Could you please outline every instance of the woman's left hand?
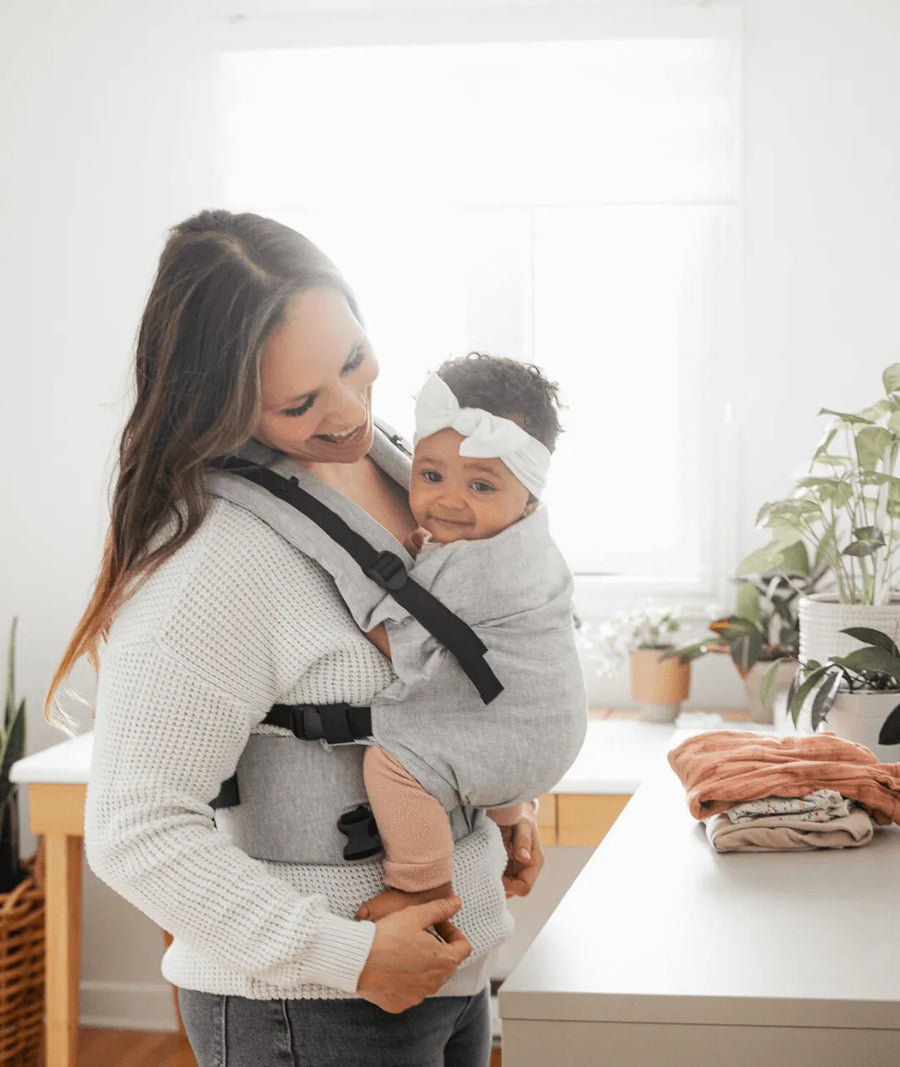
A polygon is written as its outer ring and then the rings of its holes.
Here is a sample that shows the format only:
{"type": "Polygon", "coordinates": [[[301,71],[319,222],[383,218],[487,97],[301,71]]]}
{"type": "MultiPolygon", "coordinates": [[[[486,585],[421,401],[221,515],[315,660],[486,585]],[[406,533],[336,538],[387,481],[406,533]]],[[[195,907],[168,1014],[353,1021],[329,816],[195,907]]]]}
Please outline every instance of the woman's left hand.
{"type": "Polygon", "coordinates": [[[544,864],[544,858],[535,813],[527,804],[520,820],[512,826],[500,826],[501,833],[508,857],[506,868],[502,877],[506,897],[519,896],[528,896],[544,864]]]}

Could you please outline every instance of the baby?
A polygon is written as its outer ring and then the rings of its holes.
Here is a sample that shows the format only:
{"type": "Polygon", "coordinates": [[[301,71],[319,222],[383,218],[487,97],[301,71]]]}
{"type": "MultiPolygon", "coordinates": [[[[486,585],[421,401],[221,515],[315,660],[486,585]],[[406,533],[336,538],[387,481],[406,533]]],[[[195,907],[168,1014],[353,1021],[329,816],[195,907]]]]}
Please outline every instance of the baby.
{"type": "MultiPolygon", "coordinates": [[[[411,747],[384,745],[384,729],[373,731],[380,744],[367,746],[364,761],[365,786],[384,848],[383,877],[389,889],[368,902],[368,918],[377,918],[403,906],[451,893],[453,842],[446,810],[449,800],[434,797],[409,769],[411,763],[418,772],[429,759],[444,781],[463,782],[466,775],[455,765],[487,744],[494,752],[481,750],[480,782],[455,801],[489,806],[488,814],[501,826],[511,826],[521,817],[522,803],[505,804],[530,784],[547,789],[562,775],[583,742],[586,705],[572,628],[571,576],[549,537],[542,511],[535,515],[558,433],[557,388],[534,367],[512,360],[476,354],[446,362],[418,394],[409,504],[418,527],[405,546],[417,559],[412,575],[424,565],[434,581],[435,568],[447,565],[457,603],[451,607],[481,634],[504,686],[514,671],[520,686],[488,704],[471,707],[462,730],[450,721],[448,708],[461,702],[452,691],[439,694],[448,706],[447,718],[438,705],[432,712],[433,730],[447,729],[424,753],[404,734],[404,705],[380,719],[411,747]],[[505,759],[516,761],[515,749],[526,750],[529,770],[505,781],[505,759]],[[529,701],[534,704],[523,728],[514,719],[529,701]],[[495,749],[502,736],[503,752],[495,749]]],[[[384,654],[391,656],[391,631],[379,624],[368,635],[384,654]]],[[[394,665],[402,680],[404,663],[394,665]]]]}

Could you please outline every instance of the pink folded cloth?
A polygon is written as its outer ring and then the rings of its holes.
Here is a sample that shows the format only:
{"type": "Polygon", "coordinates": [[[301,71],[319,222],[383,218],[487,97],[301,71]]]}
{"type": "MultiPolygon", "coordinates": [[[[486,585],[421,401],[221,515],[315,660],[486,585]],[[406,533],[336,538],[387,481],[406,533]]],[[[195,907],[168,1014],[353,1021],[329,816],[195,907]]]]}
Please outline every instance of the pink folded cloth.
{"type": "Polygon", "coordinates": [[[779,737],[739,731],[710,731],[689,738],[669,753],[668,761],[686,789],[690,811],[695,818],[704,819],[746,801],[773,796],[804,796],[818,789],[831,789],[863,805],[877,824],[900,822],[900,764],[881,764],[869,749],[829,733],[803,737],[779,737]]]}
{"type": "Polygon", "coordinates": [[[749,823],[733,823],[726,813],[715,815],[706,820],[707,839],[718,852],[735,852],[787,851],[857,847],[867,844],[873,838],[874,828],[872,820],[863,809],[856,807],[848,814],[823,823],[804,821],[785,815],[758,818],[749,823]]]}

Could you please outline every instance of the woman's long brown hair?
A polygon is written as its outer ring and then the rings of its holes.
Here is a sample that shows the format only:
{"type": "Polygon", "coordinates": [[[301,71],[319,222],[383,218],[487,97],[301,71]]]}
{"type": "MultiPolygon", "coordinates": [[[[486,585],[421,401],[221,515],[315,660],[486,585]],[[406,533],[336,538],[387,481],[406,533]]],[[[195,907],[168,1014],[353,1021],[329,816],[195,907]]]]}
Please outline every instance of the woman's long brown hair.
{"type": "Polygon", "coordinates": [[[115,613],[134,590],[193,535],[205,516],[208,505],[203,486],[203,473],[212,461],[232,453],[250,438],[260,413],[260,353],[265,340],[284,317],[287,300],[303,289],[326,284],[342,292],[359,319],[353,295],[333,264],[310,241],[284,225],[259,216],[218,210],[202,212],[171,229],[140,326],[135,355],[135,402],[121,438],[109,528],[95,589],[50,684],[44,716],[67,718],[56,702],[56,693],[78,659],[85,655],[95,668],[99,666],[99,644],[108,635],[115,613]]]}

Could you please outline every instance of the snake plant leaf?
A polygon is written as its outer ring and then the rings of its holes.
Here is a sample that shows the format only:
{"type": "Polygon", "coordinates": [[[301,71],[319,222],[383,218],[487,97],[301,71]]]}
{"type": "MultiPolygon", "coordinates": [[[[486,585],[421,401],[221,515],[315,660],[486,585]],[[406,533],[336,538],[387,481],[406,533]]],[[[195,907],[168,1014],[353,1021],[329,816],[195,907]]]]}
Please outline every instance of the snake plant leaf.
{"type": "Polygon", "coordinates": [[[14,713],[0,749],[0,816],[5,808],[11,796],[17,792],[17,784],[11,782],[9,777],[12,764],[24,756],[25,738],[25,702],[23,698],[14,713]]]}
{"type": "Polygon", "coordinates": [[[859,466],[865,470],[874,470],[897,440],[896,436],[884,427],[872,425],[863,427],[855,435],[855,444],[859,466]]]}
{"type": "Polygon", "coordinates": [[[881,727],[878,738],[878,744],[891,745],[900,743],[900,703],[888,715],[881,727]]]}
{"type": "Polygon", "coordinates": [[[895,679],[900,685],[900,658],[881,647],[867,647],[852,651],[845,656],[834,660],[840,665],[854,671],[861,672],[876,672],[886,674],[895,679]]]}
{"type": "Polygon", "coordinates": [[[742,677],[746,676],[750,668],[760,657],[763,647],[763,638],[758,632],[754,632],[741,635],[730,642],[731,657],[742,677]]]}
{"type": "Polygon", "coordinates": [[[826,719],[828,713],[833,705],[843,679],[843,674],[839,671],[826,674],[819,686],[811,708],[811,725],[814,732],[818,730],[819,725],[826,719]]]}
{"type": "Polygon", "coordinates": [[[900,363],[895,363],[888,366],[884,371],[882,375],[882,379],[885,390],[888,394],[900,392],[900,363]]]}
{"type": "Polygon", "coordinates": [[[812,670],[803,683],[796,687],[789,705],[789,712],[796,727],[799,715],[806,698],[819,681],[829,669],[828,665],[812,670]]]}
{"type": "Polygon", "coordinates": [[[763,707],[767,708],[770,695],[778,674],[778,669],[782,664],[790,661],[785,658],[780,658],[775,660],[767,670],[761,682],[759,692],[759,698],[763,707]]]}
{"type": "Polygon", "coordinates": [[[15,700],[15,653],[17,622],[17,617],[13,617],[11,626],[8,646],[7,669],[7,682],[4,721],[4,731],[8,732],[14,712],[15,700]]]}
{"type": "Polygon", "coordinates": [[[839,631],[861,642],[885,649],[900,660],[900,649],[891,637],[882,631],[868,627],[849,627],[839,631]]]}

